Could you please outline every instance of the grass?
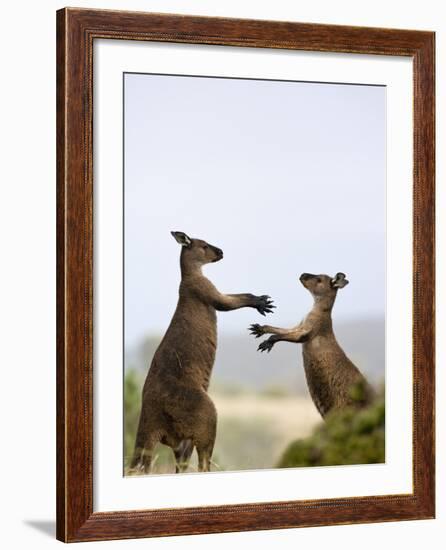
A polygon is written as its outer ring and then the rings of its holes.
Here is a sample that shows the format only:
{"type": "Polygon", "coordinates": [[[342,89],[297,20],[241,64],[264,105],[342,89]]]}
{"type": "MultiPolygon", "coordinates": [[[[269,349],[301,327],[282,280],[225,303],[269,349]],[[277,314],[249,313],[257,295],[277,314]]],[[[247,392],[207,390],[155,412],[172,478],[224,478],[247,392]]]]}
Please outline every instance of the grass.
{"type": "MultiPolygon", "coordinates": [[[[384,462],[384,439],[385,417],[383,397],[365,410],[350,409],[329,415],[323,423],[310,398],[287,394],[283,389],[272,387],[256,393],[251,393],[239,387],[215,384],[211,388],[210,394],[218,411],[217,435],[213,456],[212,471],[229,471],[306,466],[384,462]]],[[[132,453],[140,410],[143,375],[138,369],[128,369],[125,376],[124,415],[125,465],[129,463],[132,453]]],[[[156,448],[151,471],[156,474],[173,473],[175,469],[173,454],[170,448],[160,444],[156,448]]],[[[195,450],[188,471],[197,471],[197,459],[195,450]]]]}
{"type": "MultiPolygon", "coordinates": [[[[217,436],[213,456],[213,471],[228,471],[274,467],[287,443],[297,436],[304,437],[310,434],[312,427],[320,422],[320,418],[310,399],[297,396],[291,396],[276,388],[266,388],[263,392],[250,393],[240,387],[221,385],[217,383],[212,386],[210,394],[216,406],[218,414],[217,436]]],[[[124,421],[125,465],[129,465],[133,449],[141,403],[141,389],[144,381],[141,373],[135,369],[128,369],[125,376],[124,421]]],[[[156,448],[152,468],[153,473],[172,473],[174,469],[174,459],[170,448],[160,444],[156,448]]],[[[197,459],[195,450],[188,471],[197,471],[197,459]]]]}
{"type": "Polygon", "coordinates": [[[381,463],[385,462],[385,411],[384,400],[381,396],[367,408],[359,410],[353,407],[330,413],[327,417],[325,422],[316,428],[311,436],[305,439],[299,439],[291,443],[284,452],[277,464],[278,468],[294,467],[381,463]]]}

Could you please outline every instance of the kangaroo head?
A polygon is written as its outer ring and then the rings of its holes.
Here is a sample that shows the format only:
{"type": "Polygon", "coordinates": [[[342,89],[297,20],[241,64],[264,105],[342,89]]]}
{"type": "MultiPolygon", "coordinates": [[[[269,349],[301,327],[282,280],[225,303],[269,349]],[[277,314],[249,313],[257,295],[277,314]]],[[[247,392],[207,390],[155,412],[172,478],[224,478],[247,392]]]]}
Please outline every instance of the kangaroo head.
{"type": "Polygon", "coordinates": [[[182,247],[181,256],[181,261],[193,267],[199,267],[206,264],[219,261],[223,258],[223,252],[221,249],[214,246],[201,239],[191,238],[182,232],[172,231],[171,234],[182,247]]]}
{"type": "Polygon", "coordinates": [[[315,298],[328,297],[334,298],[336,296],[337,290],[346,286],[350,282],[345,278],[345,274],[341,273],[337,273],[334,278],[324,274],[316,275],[307,273],[303,273],[300,277],[300,281],[302,284],[315,298]]]}

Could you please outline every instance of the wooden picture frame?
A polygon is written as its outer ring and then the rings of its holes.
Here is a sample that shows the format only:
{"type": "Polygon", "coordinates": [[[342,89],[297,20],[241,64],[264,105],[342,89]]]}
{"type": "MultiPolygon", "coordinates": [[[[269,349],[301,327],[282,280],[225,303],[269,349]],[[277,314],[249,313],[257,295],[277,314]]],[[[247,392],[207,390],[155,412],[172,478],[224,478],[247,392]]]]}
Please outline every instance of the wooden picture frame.
{"type": "Polygon", "coordinates": [[[433,518],[435,506],[434,443],[434,37],[432,32],[231,19],[66,8],[57,12],[57,538],[66,542],[223,532],[433,518]],[[119,512],[93,512],[93,207],[93,145],[92,138],[93,102],[93,41],[99,39],[169,42],[328,52],[341,52],[390,56],[406,56],[413,60],[414,127],[413,242],[413,493],[409,494],[216,506],[161,510],[123,510],[119,512]]]}

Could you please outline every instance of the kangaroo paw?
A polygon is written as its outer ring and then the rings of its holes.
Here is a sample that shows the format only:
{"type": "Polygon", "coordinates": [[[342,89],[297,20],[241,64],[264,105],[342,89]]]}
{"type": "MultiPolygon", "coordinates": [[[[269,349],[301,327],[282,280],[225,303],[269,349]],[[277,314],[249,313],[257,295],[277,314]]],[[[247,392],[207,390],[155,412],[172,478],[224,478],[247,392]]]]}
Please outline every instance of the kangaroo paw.
{"type": "Polygon", "coordinates": [[[257,338],[258,338],[265,334],[263,326],[256,323],[257,324],[252,324],[248,329],[251,333],[251,334],[257,338]]]}
{"type": "Polygon", "coordinates": [[[273,309],[277,306],[273,305],[273,301],[270,296],[266,295],[262,295],[257,298],[256,308],[258,312],[264,316],[268,313],[273,313],[273,309]]]}

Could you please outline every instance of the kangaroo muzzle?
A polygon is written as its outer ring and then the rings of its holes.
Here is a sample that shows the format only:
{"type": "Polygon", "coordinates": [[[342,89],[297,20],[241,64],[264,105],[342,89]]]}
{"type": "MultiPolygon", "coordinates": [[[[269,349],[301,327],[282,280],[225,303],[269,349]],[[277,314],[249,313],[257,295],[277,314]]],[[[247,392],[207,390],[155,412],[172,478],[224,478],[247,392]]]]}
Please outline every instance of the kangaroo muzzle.
{"type": "Polygon", "coordinates": [[[216,255],[216,258],[212,261],[215,262],[216,262],[222,259],[224,255],[222,250],[216,247],[213,247],[213,250],[216,255]]]}
{"type": "Polygon", "coordinates": [[[316,275],[308,273],[302,273],[299,278],[300,281],[303,282],[315,277],[316,277],[316,275]]]}

